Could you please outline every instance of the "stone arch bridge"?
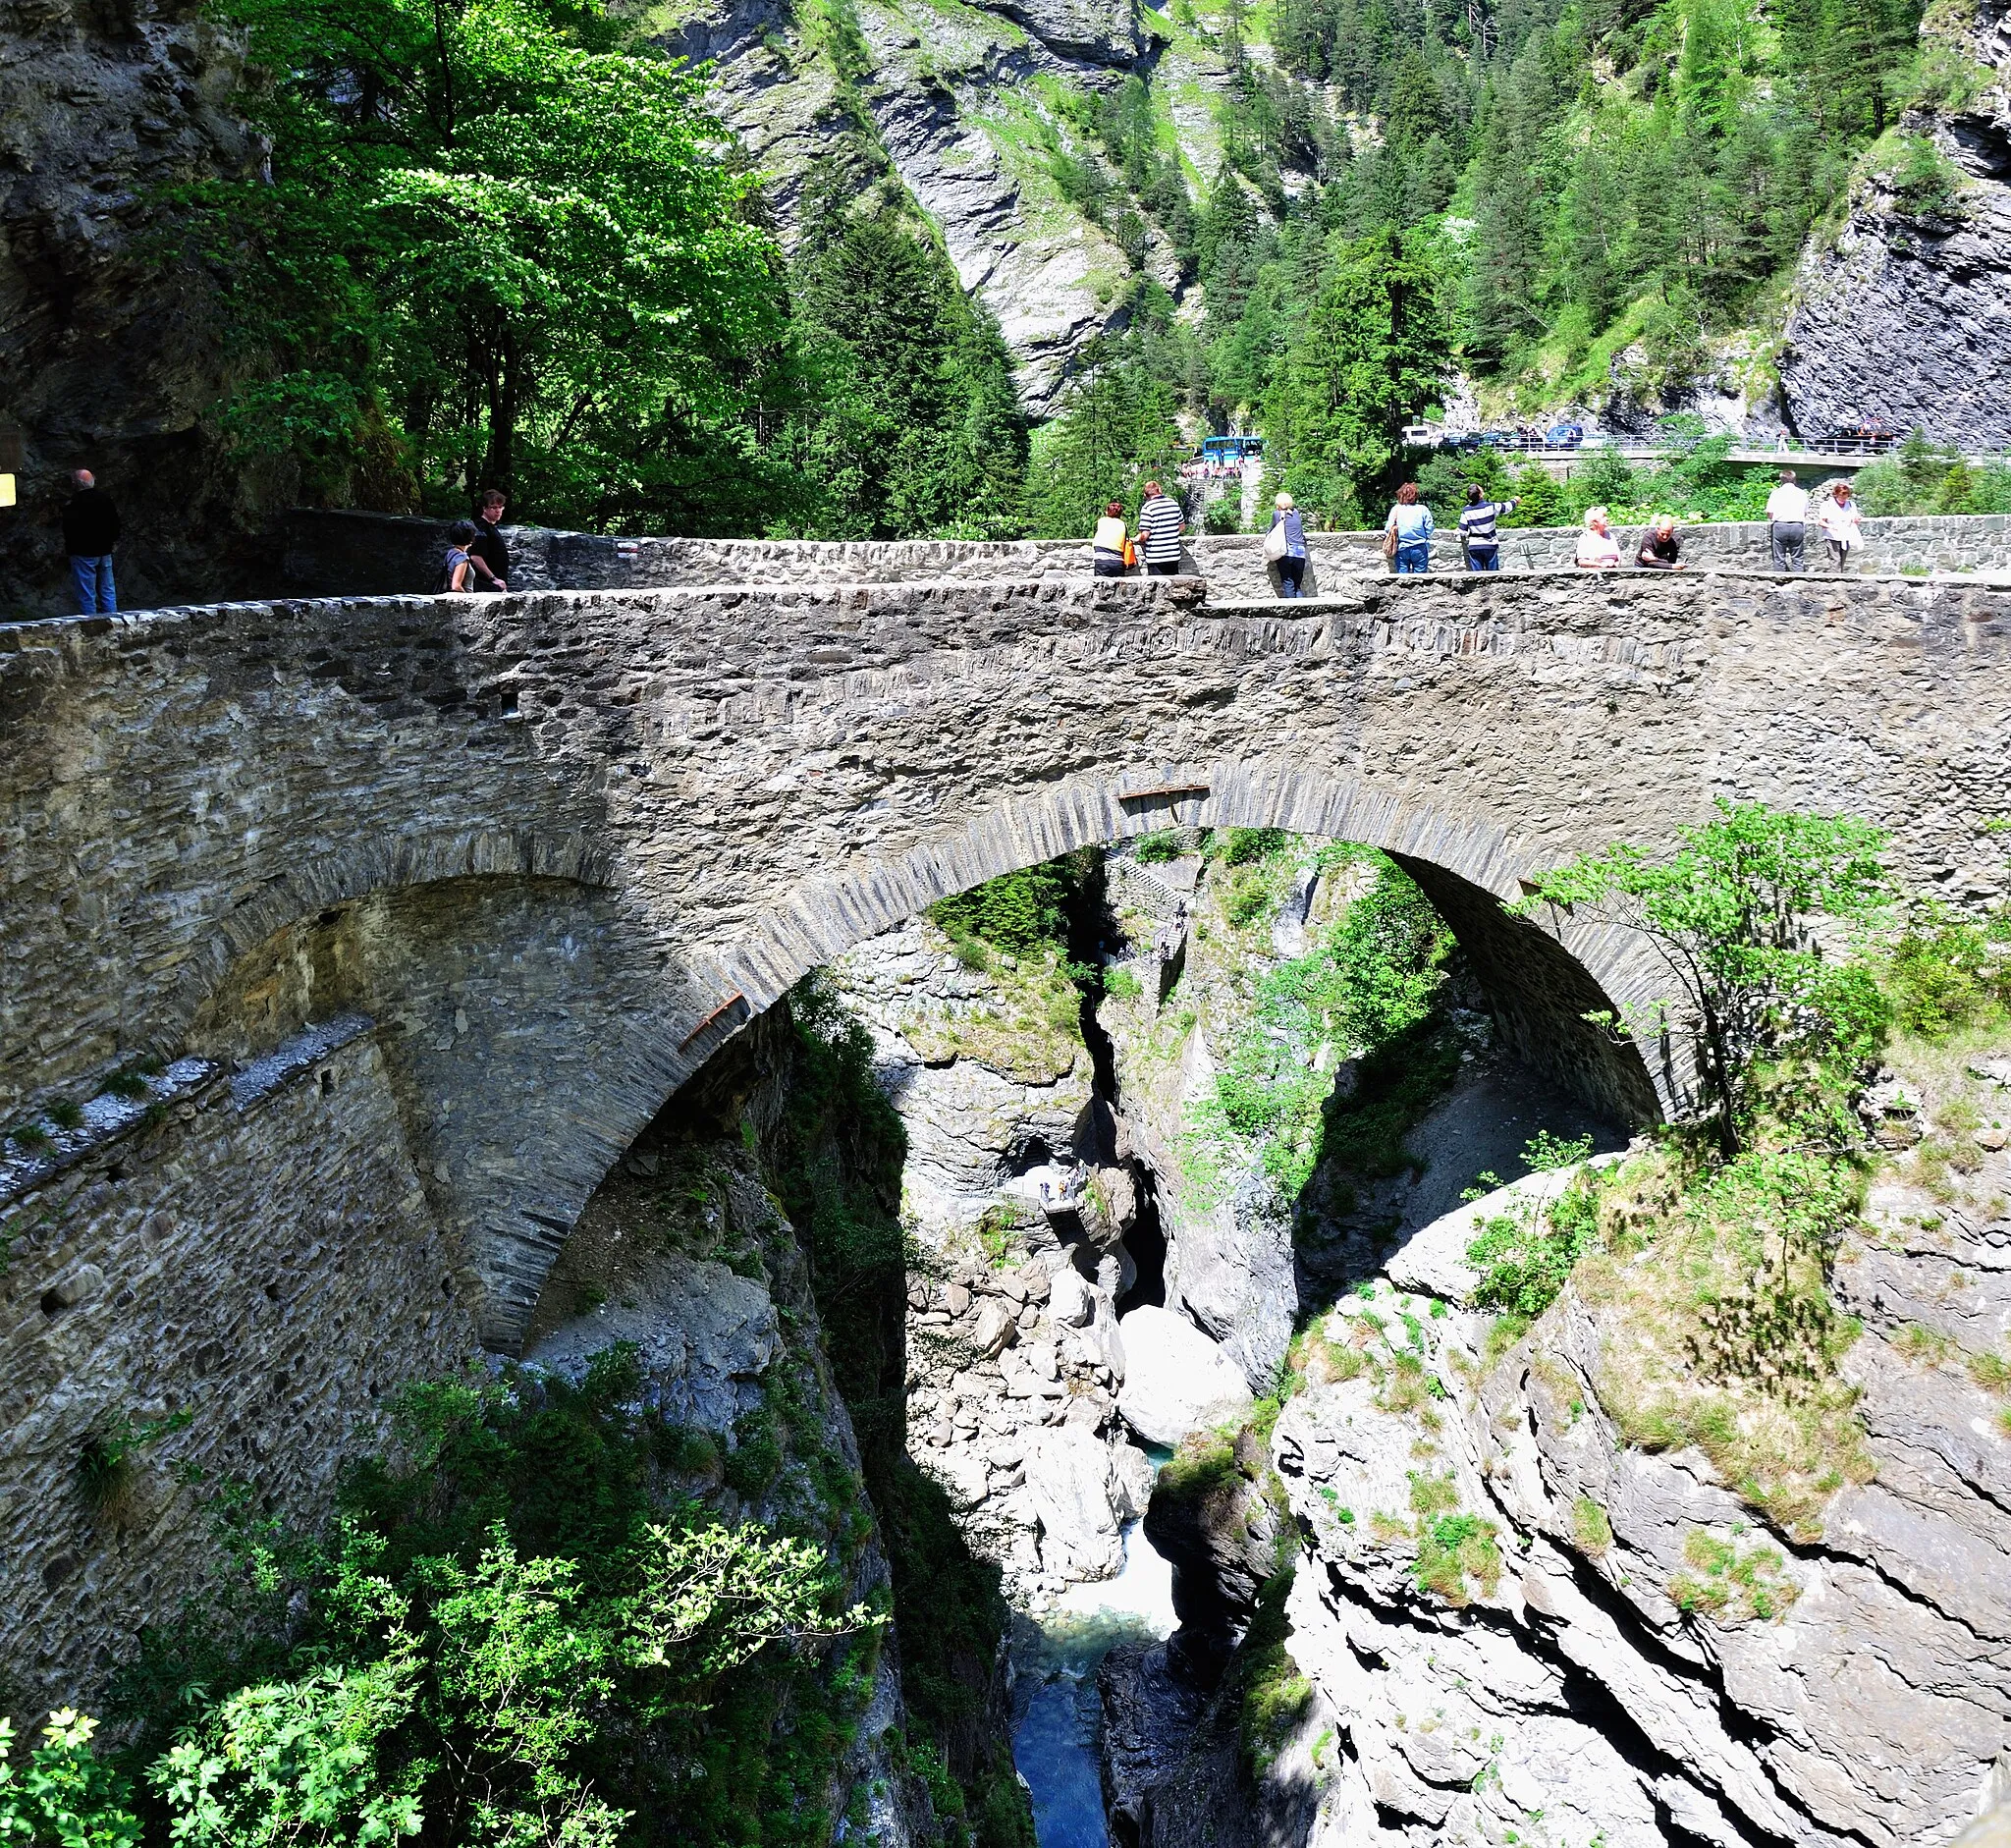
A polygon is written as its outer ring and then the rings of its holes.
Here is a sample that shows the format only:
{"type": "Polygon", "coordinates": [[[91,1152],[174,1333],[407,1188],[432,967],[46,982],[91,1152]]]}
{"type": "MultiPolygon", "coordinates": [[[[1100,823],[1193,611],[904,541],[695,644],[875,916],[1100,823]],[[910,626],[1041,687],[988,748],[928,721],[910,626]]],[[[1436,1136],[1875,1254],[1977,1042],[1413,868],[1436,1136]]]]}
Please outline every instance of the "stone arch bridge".
{"type": "MultiPolygon", "coordinates": [[[[1828,584],[1727,574],[1607,579],[1571,575],[1368,581],[1318,603],[1208,603],[1199,579],[979,578],[242,604],[0,628],[0,744],[6,932],[0,951],[0,1105],[48,1132],[0,1150],[0,1202],[14,1256],[0,1286],[0,1401],[16,1487],[56,1466],[93,1417],[210,1393],[219,1459],[283,1409],[305,1453],[401,1378],[519,1340],[555,1254],[593,1188],[685,1076],[804,973],[946,894],[1073,848],[1183,823],[1277,827],[1378,843],[1414,871],[1460,936],[1512,1042],[1619,1114],[1645,1118],[1681,1101],[1682,1067],[1665,1046],[1610,1046],[1581,1016],[1658,993],[1641,946],[1573,922],[1509,917],[1521,881],[1587,846],[1662,841],[1723,794],[1865,816],[1893,830],[1897,867],[1917,888],[1965,900],[2002,893],[2005,840],[1986,825],[2011,808],[2011,589],[1892,578],[1828,584]],[[142,1054],[171,1062],[143,1094],[117,1075],[142,1054]]],[[[10,1487],[0,1543],[43,1592],[95,1573],[139,1606],[175,1578],[176,1547],[110,1560],[10,1487]]],[[[318,1466],[273,1456],[275,1494],[318,1466]]],[[[54,1606],[8,1599],[32,1631],[54,1606]]]]}

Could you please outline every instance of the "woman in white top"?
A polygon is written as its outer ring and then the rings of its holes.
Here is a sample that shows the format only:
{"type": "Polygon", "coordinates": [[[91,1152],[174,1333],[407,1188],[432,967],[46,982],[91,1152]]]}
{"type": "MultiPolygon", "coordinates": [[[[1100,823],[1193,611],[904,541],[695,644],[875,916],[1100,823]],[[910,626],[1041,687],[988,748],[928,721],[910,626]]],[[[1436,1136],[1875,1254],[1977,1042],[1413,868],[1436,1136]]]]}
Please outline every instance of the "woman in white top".
{"type": "Polygon", "coordinates": [[[1845,569],[1849,552],[1862,546],[1862,512],[1855,500],[1851,484],[1845,481],[1836,481],[1817,509],[1817,522],[1822,533],[1832,564],[1839,571],[1845,569]]]}
{"type": "Polygon", "coordinates": [[[1124,555],[1127,548],[1127,529],[1121,502],[1114,500],[1107,505],[1103,516],[1096,521],[1092,541],[1095,574],[1099,576],[1122,576],[1126,568],[1124,555]]]}
{"type": "Polygon", "coordinates": [[[1620,547],[1609,529],[1607,507],[1601,505],[1588,509],[1578,540],[1575,561],[1576,568],[1583,570],[1617,569],[1621,561],[1620,547]]]}

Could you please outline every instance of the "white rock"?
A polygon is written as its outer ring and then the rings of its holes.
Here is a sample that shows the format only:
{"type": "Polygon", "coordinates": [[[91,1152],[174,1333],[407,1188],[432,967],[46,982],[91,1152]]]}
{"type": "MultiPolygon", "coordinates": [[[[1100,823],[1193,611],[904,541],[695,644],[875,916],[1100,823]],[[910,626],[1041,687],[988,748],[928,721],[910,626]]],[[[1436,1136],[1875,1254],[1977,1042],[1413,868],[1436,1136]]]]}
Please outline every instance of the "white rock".
{"type": "Polygon", "coordinates": [[[1088,1324],[1095,1310],[1095,1295],[1087,1281],[1072,1267],[1056,1272],[1051,1284],[1050,1313],[1060,1322],[1070,1328],[1080,1328],[1088,1324]]]}
{"type": "Polygon", "coordinates": [[[552,1332],[526,1357],[527,1361],[577,1382],[595,1354],[620,1341],[636,1342],[643,1378],[643,1397],[673,1423],[696,1425],[724,1436],[759,1396],[758,1381],[781,1349],[776,1310],[766,1287],[717,1262],[665,1252],[625,1288],[623,1302],[611,1302],[552,1332]]]}
{"type": "Polygon", "coordinates": [[[1121,1566],[1120,1521],[1113,1504],[1111,1451],[1091,1432],[1066,1424],[1040,1434],[1029,1442],[1025,1461],[1026,1487],[1043,1528],[1042,1557],[1047,1569],[1073,1579],[1105,1578],[1121,1566]]]}
{"type": "Polygon", "coordinates": [[[1418,1230],[1391,1256],[1386,1268],[1388,1278],[1400,1288],[1421,1291],[1455,1303],[1468,1304],[1481,1278],[1465,1259],[1468,1249],[1488,1220],[1536,1210],[1561,1195],[1583,1167],[1603,1167],[1623,1159],[1622,1153],[1612,1153],[1565,1168],[1533,1172],[1444,1215],[1418,1230]]]}
{"type": "Polygon", "coordinates": [[[997,1357],[1012,1338],[1015,1331],[1015,1319],[999,1299],[987,1299],[980,1309],[973,1338],[979,1350],[988,1358],[997,1357]]]}
{"type": "Polygon", "coordinates": [[[1118,1321],[1124,1366],[1124,1385],[1117,1403],[1121,1416],[1148,1442],[1170,1446],[1202,1427],[1241,1418],[1253,1401],[1241,1371],[1215,1342],[1181,1315],[1148,1305],[1131,1311],[1118,1321]]]}

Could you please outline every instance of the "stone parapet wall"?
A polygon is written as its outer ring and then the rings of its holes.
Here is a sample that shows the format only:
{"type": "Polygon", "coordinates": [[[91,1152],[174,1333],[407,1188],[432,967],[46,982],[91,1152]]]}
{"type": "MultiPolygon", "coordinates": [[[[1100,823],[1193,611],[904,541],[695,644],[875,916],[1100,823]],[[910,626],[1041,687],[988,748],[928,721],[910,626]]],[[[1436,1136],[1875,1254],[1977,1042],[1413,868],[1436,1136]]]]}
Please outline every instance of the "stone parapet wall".
{"type": "MultiPolygon", "coordinates": [[[[625,538],[525,527],[507,529],[516,589],[597,589],[925,581],[1006,581],[1090,572],[1093,559],[1087,542],[1070,540],[823,542],[744,539],[625,538]]],[[[441,574],[446,523],[371,514],[300,511],[288,516],[285,561],[286,589],[308,596],[430,593],[441,574]]],[[[2011,516],[1949,516],[1866,520],[1866,547],[1851,564],[1851,575],[2011,571],[2011,516]]],[[[1276,588],[1257,534],[1189,535],[1182,570],[1207,578],[1212,596],[1236,600],[1272,595],[1276,588]]],[[[1387,573],[1380,532],[1312,533],[1305,592],[1319,595],[1356,577],[1387,573]]],[[[1684,526],[1685,561],[1698,568],[1767,571],[1770,563],[1766,525],[1750,521],[1684,526]]],[[[1573,569],[1577,527],[1504,529],[1501,564],[1510,571],[1573,569]]],[[[1447,527],[1434,537],[1433,564],[1440,571],[1463,570],[1457,531],[1447,527]]],[[[1808,563],[1820,571],[1827,563],[1812,530],[1808,563]]],[[[1629,560],[1641,537],[1639,527],[1618,533],[1629,560]]]]}
{"type": "Polygon", "coordinates": [[[91,1697],[111,1661],[130,1656],[141,1625],[170,1620],[221,1557],[210,1528],[209,1495],[220,1483],[242,1480],[260,1500],[309,1519],[326,1505],[342,1455],[376,1433],[391,1396],[406,1381],[451,1372],[475,1351],[472,1289],[423,1194],[375,1038],[366,1033],[297,1064],[272,1088],[234,1086],[222,1070],[127,1122],[56,1171],[12,1190],[0,1174],[0,1225],[10,1244],[0,1282],[0,1653],[8,1709],[28,1715],[91,1697]],[[188,1422],[134,1451],[113,1495],[91,1495],[80,1468],[86,1444],[179,1414],[188,1422]]]}

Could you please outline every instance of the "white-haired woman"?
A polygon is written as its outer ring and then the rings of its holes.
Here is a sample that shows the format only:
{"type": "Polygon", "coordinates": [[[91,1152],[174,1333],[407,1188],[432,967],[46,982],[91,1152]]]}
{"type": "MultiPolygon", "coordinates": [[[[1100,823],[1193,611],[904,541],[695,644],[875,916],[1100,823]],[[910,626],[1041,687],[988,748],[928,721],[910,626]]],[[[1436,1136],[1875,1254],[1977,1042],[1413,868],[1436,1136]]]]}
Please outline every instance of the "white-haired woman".
{"type": "Polygon", "coordinates": [[[1607,507],[1601,505],[1588,508],[1578,539],[1575,564],[1580,570],[1609,570],[1618,568],[1621,561],[1620,547],[1610,531],[1607,507]]]}
{"type": "Polygon", "coordinates": [[[1281,492],[1276,495],[1274,516],[1267,536],[1266,557],[1277,570],[1280,597],[1295,599],[1302,595],[1302,585],[1309,556],[1301,517],[1289,493],[1281,492]]]}

